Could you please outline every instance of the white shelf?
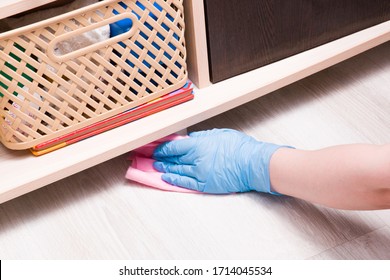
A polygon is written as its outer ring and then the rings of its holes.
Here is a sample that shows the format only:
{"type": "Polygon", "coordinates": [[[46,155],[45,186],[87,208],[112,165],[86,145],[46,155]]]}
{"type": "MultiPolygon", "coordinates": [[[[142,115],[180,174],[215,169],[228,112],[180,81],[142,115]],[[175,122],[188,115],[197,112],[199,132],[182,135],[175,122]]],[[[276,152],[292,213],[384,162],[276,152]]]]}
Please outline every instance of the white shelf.
{"type": "Polygon", "coordinates": [[[35,8],[55,1],[56,0],[1,0],[0,5],[0,19],[4,18],[35,8]]]}
{"type": "Polygon", "coordinates": [[[0,145],[0,203],[1,203],[34,190],[127,152],[135,148],[182,129],[228,110],[285,86],[378,45],[390,40],[390,21],[384,23],[310,50],[228,80],[195,91],[195,99],[188,102],[128,124],[43,156],[35,157],[28,151],[9,151],[0,145]]]}

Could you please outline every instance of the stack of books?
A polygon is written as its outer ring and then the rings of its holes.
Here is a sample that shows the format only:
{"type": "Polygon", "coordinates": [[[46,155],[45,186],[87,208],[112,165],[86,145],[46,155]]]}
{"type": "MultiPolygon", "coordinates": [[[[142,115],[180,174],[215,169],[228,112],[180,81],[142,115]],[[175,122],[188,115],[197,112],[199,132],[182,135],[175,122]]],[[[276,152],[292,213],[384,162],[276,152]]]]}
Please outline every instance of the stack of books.
{"type": "Polygon", "coordinates": [[[189,80],[182,88],[154,100],[112,117],[59,137],[50,140],[37,145],[30,149],[35,156],[39,156],[59,149],[90,137],[101,133],[125,124],[155,113],[190,100],[194,99],[193,90],[193,84],[189,80]]]}

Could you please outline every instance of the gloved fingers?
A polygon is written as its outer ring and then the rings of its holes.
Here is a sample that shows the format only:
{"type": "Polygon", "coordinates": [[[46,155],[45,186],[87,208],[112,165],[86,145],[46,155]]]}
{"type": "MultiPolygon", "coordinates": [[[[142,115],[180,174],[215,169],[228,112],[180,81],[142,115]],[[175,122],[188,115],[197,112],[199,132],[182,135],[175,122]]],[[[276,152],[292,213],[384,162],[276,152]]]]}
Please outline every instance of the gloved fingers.
{"type": "Polygon", "coordinates": [[[204,137],[214,135],[219,133],[223,131],[225,129],[210,129],[212,130],[197,131],[189,133],[189,136],[195,138],[200,137],[204,137]]]}
{"type": "Polygon", "coordinates": [[[158,159],[159,158],[172,157],[179,156],[183,155],[187,153],[192,149],[196,147],[196,144],[194,140],[189,138],[185,138],[187,139],[174,140],[169,142],[166,142],[158,146],[155,150],[153,154],[154,158],[158,159]]]}
{"type": "Polygon", "coordinates": [[[193,157],[186,155],[184,155],[182,156],[167,157],[161,158],[155,158],[157,162],[158,161],[174,164],[185,165],[193,165],[194,160],[193,157]]]}
{"type": "Polygon", "coordinates": [[[199,191],[203,191],[203,188],[201,184],[195,179],[190,177],[182,176],[181,176],[177,174],[168,173],[164,173],[161,178],[166,182],[172,185],[185,188],[192,190],[199,191]]]}
{"type": "Polygon", "coordinates": [[[159,161],[173,164],[186,165],[193,165],[195,158],[193,153],[189,152],[189,153],[179,156],[162,157],[158,157],[154,156],[155,161],[159,161]]]}
{"type": "Polygon", "coordinates": [[[178,174],[178,175],[190,177],[195,178],[196,176],[194,169],[194,166],[189,165],[175,164],[174,164],[166,162],[155,161],[153,165],[156,170],[160,172],[178,174]]]}

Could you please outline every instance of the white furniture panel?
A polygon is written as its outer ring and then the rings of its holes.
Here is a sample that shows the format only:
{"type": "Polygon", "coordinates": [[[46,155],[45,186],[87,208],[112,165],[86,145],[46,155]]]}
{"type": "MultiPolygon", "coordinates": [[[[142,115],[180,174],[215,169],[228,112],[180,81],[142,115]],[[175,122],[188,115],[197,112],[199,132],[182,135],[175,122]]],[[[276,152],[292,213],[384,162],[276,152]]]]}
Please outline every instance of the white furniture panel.
{"type": "MultiPolygon", "coordinates": [[[[189,57],[193,57],[189,62],[190,76],[195,81],[201,81],[203,89],[195,89],[195,100],[186,103],[115,129],[46,155],[39,157],[35,157],[28,151],[10,151],[0,146],[0,203],[19,196],[115,157],[147,143],[192,125],[276,90],[385,42],[390,40],[390,21],[381,24],[299,54],[219,83],[207,86],[207,80],[202,69],[207,69],[204,50],[198,49],[204,47],[204,39],[198,36],[205,36],[201,28],[194,28],[196,14],[192,14],[187,17],[192,19],[187,24],[188,33],[193,35],[186,38],[189,51],[189,57]]],[[[21,9],[29,2],[44,4],[51,1],[8,1],[1,2],[0,11],[14,7],[21,9]]],[[[194,5],[186,11],[200,13],[202,8],[192,4],[200,1],[186,1],[187,5],[194,5]]]]}

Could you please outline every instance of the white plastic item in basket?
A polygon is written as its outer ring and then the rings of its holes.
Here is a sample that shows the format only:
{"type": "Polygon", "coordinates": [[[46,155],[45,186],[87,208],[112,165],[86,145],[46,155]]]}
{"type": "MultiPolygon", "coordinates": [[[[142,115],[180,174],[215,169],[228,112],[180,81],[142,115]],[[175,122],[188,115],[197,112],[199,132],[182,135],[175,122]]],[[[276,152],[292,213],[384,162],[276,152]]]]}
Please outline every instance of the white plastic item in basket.
{"type": "Polygon", "coordinates": [[[183,86],[187,82],[186,53],[184,39],[184,20],[182,0],[126,0],[120,1],[106,0],[84,8],[38,23],[5,33],[0,34],[0,141],[9,149],[26,149],[77,130],[143,104],[183,86]],[[78,48],[67,53],[58,53],[55,49],[59,44],[122,20],[132,20],[131,28],[127,31],[111,38],[78,48]]]}

